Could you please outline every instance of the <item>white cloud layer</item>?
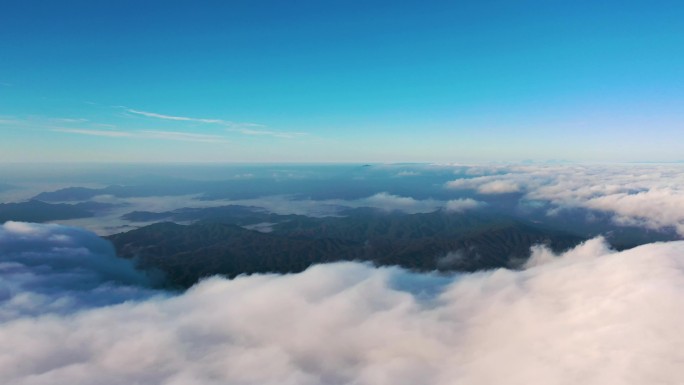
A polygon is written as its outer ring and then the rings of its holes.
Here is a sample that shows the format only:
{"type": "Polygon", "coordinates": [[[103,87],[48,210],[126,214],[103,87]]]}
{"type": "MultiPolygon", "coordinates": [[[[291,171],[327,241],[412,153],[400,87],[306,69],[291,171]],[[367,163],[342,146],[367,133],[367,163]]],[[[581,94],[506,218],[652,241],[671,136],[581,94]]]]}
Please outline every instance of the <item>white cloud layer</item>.
{"type": "Polygon", "coordinates": [[[612,213],[617,224],[643,226],[655,229],[671,227],[677,230],[680,235],[684,236],[684,165],[565,165],[545,166],[531,165],[529,166],[498,166],[465,168],[465,174],[480,175],[470,178],[461,178],[447,183],[447,188],[458,189],[470,189],[482,194],[495,194],[517,192],[524,194],[524,200],[548,201],[558,209],[569,208],[583,208],[612,213]]]}
{"type": "MultiPolygon", "coordinates": [[[[317,384],[399,385],[406,384],[679,384],[684,376],[684,333],[680,332],[684,319],[684,242],[651,244],[622,252],[611,251],[601,239],[592,240],[557,258],[544,248],[535,248],[532,266],[523,271],[500,270],[447,277],[413,274],[397,268],[373,268],[363,264],[345,263],[316,266],[300,274],[207,279],[185,293],[169,297],[135,297],[136,301],[103,306],[85,301],[68,314],[50,312],[46,307],[36,313],[17,313],[0,323],[0,339],[6,348],[0,351],[0,383],[23,385],[68,384],[317,384]]],[[[55,247],[67,230],[59,227],[12,224],[5,225],[2,242],[16,245],[9,248],[13,264],[42,255],[57,260],[61,258],[55,247]],[[46,247],[32,249],[33,240],[46,247]]],[[[52,293],[54,301],[71,296],[71,288],[56,287],[52,293]]],[[[78,248],[75,242],[64,256],[68,261],[78,248]]],[[[84,267],[86,271],[102,272],[95,262],[84,267]]],[[[0,305],[4,310],[9,300],[3,299],[0,305]]]]}

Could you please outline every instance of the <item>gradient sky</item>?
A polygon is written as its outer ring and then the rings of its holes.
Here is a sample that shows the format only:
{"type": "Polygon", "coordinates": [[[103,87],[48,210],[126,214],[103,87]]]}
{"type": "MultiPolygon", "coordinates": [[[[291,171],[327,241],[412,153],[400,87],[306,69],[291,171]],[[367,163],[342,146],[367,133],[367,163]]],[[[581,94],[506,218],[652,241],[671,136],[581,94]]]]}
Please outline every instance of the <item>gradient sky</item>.
{"type": "Polygon", "coordinates": [[[161,162],[286,162],[509,161],[562,159],[576,161],[678,161],[684,158],[684,2],[678,1],[298,1],[5,1],[0,2],[0,162],[48,161],[161,162]]]}

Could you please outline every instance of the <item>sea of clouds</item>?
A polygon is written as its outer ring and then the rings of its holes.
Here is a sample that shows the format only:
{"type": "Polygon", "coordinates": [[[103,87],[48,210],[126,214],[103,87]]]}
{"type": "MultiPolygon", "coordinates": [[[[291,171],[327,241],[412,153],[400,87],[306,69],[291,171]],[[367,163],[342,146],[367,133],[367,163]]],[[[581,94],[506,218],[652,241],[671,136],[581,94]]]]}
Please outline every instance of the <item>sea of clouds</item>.
{"type": "Polygon", "coordinates": [[[149,278],[133,269],[128,261],[116,258],[110,245],[90,232],[69,227],[7,222],[0,229],[0,384],[27,384],[370,384],[680,384],[684,374],[684,241],[650,244],[621,252],[612,251],[602,238],[593,239],[559,256],[540,246],[534,248],[526,269],[518,271],[504,269],[448,276],[412,273],[398,268],[378,268],[356,263],[340,263],[315,266],[300,274],[242,276],[230,281],[216,276],[205,280],[183,293],[167,293],[151,289],[149,278]]]}

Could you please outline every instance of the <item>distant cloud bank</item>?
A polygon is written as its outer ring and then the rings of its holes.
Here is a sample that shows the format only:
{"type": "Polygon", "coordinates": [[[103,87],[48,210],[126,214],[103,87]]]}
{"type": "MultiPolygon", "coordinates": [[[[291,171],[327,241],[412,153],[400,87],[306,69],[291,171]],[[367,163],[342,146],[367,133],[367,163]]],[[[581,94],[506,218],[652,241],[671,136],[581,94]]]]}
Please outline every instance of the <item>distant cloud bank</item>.
{"type": "Polygon", "coordinates": [[[673,228],[684,237],[684,167],[676,165],[563,165],[561,166],[526,166],[456,167],[458,171],[473,177],[458,178],[445,184],[447,188],[457,190],[473,190],[480,194],[520,193],[526,201],[544,201],[556,207],[548,212],[552,215],[557,210],[572,208],[583,208],[611,213],[616,224],[640,226],[654,229],[673,228]]]}

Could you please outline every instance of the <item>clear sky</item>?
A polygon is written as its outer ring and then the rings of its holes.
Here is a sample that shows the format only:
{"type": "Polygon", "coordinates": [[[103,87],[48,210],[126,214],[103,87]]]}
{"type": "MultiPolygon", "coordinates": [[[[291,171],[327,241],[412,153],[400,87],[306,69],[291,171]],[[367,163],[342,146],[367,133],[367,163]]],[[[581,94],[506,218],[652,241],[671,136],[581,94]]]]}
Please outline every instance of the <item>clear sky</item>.
{"type": "Polygon", "coordinates": [[[467,1],[117,1],[0,1],[0,162],[104,161],[297,162],[506,161],[562,159],[581,161],[675,161],[684,159],[684,1],[467,1]]]}

